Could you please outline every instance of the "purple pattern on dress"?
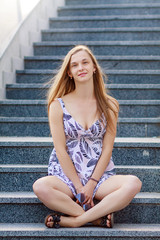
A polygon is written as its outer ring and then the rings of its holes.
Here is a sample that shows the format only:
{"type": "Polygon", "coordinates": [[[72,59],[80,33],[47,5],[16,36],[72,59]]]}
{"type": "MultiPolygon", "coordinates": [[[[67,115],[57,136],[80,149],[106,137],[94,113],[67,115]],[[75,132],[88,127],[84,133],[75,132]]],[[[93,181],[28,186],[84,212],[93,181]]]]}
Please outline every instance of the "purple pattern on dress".
{"type": "MultiPolygon", "coordinates": [[[[102,150],[103,138],[106,131],[106,127],[107,123],[103,113],[101,118],[94,122],[90,128],[86,130],[76,121],[74,119],[69,113],[65,107],[65,105],[62,99],[58,97],[58,101],[59,101],[63,110],[63,120],[64,128],[66,139],[67,151],[70,157],[73,162],[76,169],[78,175],[83,185],[85,185],[92,174],[97,163],[101,155],[102,150]]],[[[57,158],[55,149],[53,149],[49,161],[48,171],[48,175],[52,175],[56,176],[68,185],[74,195],[76,195],[76,191],[74,185],[70,180],[64,173],[61,167],[57,158]]],[[[111,176],[115,174],[114,164],[111,158],[109,163],[104,174],[101,178],[94,191],[93,198],[101,183],[111,176]]]]}

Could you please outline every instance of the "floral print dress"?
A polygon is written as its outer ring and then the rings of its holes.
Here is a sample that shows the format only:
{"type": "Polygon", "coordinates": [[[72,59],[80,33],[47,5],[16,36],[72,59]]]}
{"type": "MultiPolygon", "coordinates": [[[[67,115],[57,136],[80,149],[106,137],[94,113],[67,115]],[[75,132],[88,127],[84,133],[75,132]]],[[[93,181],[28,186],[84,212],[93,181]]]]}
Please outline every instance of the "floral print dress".
{"type": "MultiPolygon", "coordinates": [[[[73,162],[78,175],[83,185],[87,183],[89,178],[92,174],[97,163],[101,155],[102,150],[103,138],[106,131],[106,127],[107,123],[104,114],[102,114],[101,118],[94,122],[92,126],[86,131],[70,114],[67,110],[63,101],[62,98],[57,98],[63,110],[63,122],[66,139],[67,152],[73,162]]],[[[76,196],[76,190],[73,184],[69,178],[65,175],[57,158],[55,149],[53,149],[49,161],[48,171],[48,175],[53,175],[57,177],[65,183],[66,183],[71,190],[74,196],[76,196]]],[[[112,175],[115,175],[115,171],[114,164],[111,157],[110,161],[103,175],[100,179],[97,185],[94,190],[93,197],[101,184],[112,175]]]]}

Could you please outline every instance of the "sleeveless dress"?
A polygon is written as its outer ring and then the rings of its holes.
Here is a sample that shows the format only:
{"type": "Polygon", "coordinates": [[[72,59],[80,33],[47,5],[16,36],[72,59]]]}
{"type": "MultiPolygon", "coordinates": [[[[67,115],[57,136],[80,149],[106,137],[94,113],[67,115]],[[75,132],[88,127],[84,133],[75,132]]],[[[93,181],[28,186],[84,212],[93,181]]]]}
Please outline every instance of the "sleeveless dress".
{"type": "MultiPolygon", "coordinates": [[[[102,150],[103,138],[106,131],[106,127],[107,123],[104,114],[95,122],[93,124],[87,131],[76,121],[74,119],[67,110],[63,101],[62,98],[57,98],[62,108],[63,112],[63,122],[66,139],[67,152],[73,162],[78,175],[82,184],[85,185],[88,181],[89,177],[91,177],[95,167],[101,155],[102,150]]],[[[68,185],[74,196],[76,196],[76,190],[73,184],[69,178],[65,175],[57,158],[55,149],[53,149],[49,161],[48,171],[48,175],[53,175],[57,177],[66,184],[68,185]]],[[[97,190],[102,183],[111,176],[115,174],[115,169],[114,164],[111,157],[110,161],[104,173],[100,179],[94,190],[93,197],[94,197],[97,190]]]]}

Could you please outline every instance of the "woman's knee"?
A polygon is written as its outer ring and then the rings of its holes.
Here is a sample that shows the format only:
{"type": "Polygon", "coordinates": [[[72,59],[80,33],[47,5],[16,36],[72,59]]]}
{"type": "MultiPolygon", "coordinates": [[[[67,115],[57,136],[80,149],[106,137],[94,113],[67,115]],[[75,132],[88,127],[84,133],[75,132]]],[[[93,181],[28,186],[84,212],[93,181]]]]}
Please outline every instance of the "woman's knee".
{"type": "Polygon", "coordinates": [[[41,195],[46,194],[47,185],[45,179],[46,178],[41,178],[37,180],[36,180],[33,185],[33,190],[34,192],[37,196],[41,195]]]}
{"type": "Polygon", "coordinates": [[[128,175],[127,178],[127,182],[126,183],[128,187],[133,194],[138,194],[136,193],[140,192],[142,185],[142,183],[139,178],[133,175],[128,175]]]}

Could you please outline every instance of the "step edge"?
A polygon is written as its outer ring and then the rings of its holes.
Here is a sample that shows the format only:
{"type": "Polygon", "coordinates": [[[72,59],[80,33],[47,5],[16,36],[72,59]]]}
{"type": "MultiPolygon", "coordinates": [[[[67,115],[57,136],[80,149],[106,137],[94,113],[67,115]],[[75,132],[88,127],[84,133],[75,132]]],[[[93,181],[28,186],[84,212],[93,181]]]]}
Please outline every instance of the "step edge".
{"type": "Polygon", "coordinates": [[[79,33],[84,32],[88,32],[86,33],[91,32],[121,32],[125,31],[130,32],[138,31],[139,32],[151,32],[158,31],[158,32],[160,31],[160,27],[152,27],[154,28],[148,27],[124,27],[114,28],[110,27],[112,28],[70,28],[62,29],[64,28],[52,29],[44,29],[42,30],[42,34],[45,33],[67,33],[72,32],[70,33],[81,32],[79,33]]]}
{"type": "MultiPolygon", "coordinates": [[[[131,55],[127,56],[129,55],[124,56],[126,55],[119,56],[117,55],[112,56],[114,55],[95,55],[96,59],[99,60],[128,60],[132,61],[137,60],[144,60],[148,61],[152,60],[153,61],[160,60],[160,56],[154,55],[143,55],[139,56],[131,55]]],[[[59,60],[62,61],[64,58],[64,56],[54,56],[42,55],[40,56],[26,56],[25,55],[24,60],[29,61],[29,60],[33,61],[37,60],[38,61],[46,60],[45,61],[55,60],[59,60]]]]}
{"type": "MultiPolygon", "coordinates": [[[[107,74],[120,74],[133,75],[131,74],[138,75],[144,75],[149,74],[154,75],[158,75],[160,74],[160,70],[150,70],[152,69],[148,70],[144,69],[145,70],[105,70],[103,71],[107,74]]],[[[24,70],[16,70],[16,73],[19,74],[55,74],[59,71],[55,70],[53,70],[47,69],[48,70],[43,69],[45,70],[35,69],[26,69],[24,70]]]]}
{"type": "Polygon", "coordinates": [[[101,16],[75,16],[69,17],[71,16],[64,16],[52,17],[51,16],[50,21],[60,21],[58,22],[65,21],[87,21],[87,20],[91,21],[95,20],[99,21],[104,20],[135,20],[149,20],[160,19],[160,14],[156,14],[140,15],[136,14],[138,15],[117,15],[101,16]]]}
{"type": "MultiPolygon", "coordinates": [[[[32,105],[30,106],[35,105],[45,105],[47,104],[47,100],[29,99],[30,100],[24,99],[20,100],[16,99],[6,99],[4,100],[0,100],[0,105],[7,105],[5,106],[12,105],[32,105]]],[[[151,106],[154,105],[158,105],[160,104],[160,100],[133,100],[135,99],[131,100],[119,100],[117,99],[120,105],[134,105],[143,106],[148,105],[146,106],[151,105],[151,106]]]]}
{"type": "Polygon", "coordinates": [[[160,224],[115,224],[113,229],[107,230],[109,229],[94,227],[84,227],[86,226],[79,228],[60,228],[59,232],[57,229],[47,229],[44,225],[43,223],[39,224],[34,223],[28,224],[29,223],[22,224],[24,223],[12,224],[6,223],[4,224],[0,224],[0,236],[4,237],[7,236],[11,236],[18,237],[22,236],[27,237],[25,236],[34,237],[38,236],[43,237],[56,237],[61,236],[70,237],[77,236],[75,237],[82,236],[80,237],[85,236],[92,237],[96,236],[101,237],[108,237],[106,236],[115,237],[124,237],[137,236],[141,237],[145,236],[146,239],[147,235],[149,237],[158,237],[160,232],[160,224]]]}
{"type": "Polygon", "coordinates": [[[143,40],[141,41],[53,41],[55,42],[51,41],[34,42],[33,47],[49,47],[47,46],[56,47],[65,47],[63,46],[70,47],[76,45],[83,44],[81,45],[96,46],[100,47],[103,46],[138,46],[158,46],[160,45],[160,41],[156,41],[152,40],[148,41],[143,41],[143,40]]]}
{"type": "MultiPolygon", "coordinates": [[[[0,164],[0,171],[1,175],[3,173],[12,172],[16,173],[17,172],[22,173],[26,172],[25,173],[45,172],[47,173],[48,165],[32,164],[33,165],[29,164],[0,164]]],[[[156,171],[158,173],[160,170],[160,166],[158,165],[152,166],[154,165],[148,166],[150,165],[138,165],[140,166],[132,165],[115,165],[115,168],[118,170],[138,170],[143,171],[141,170],[156,171]]]]}
{"type": "MultiPolygon", "coordinates": [[[[28,203],[39,203],[43,204],[41,202],[33,192],[0,192],[0,204],[13,203],[21,203],[19,204],[28,203]]],[[[154,192],[142,192],[138,194],[137,194],[132,201],[131,204],[140,204],[138,203],[147,204],[160,204],[160,193],[154,192]]]]}
{"type": "Polygon", "coordinates": [[[107,4],[100,4],[92,5],[92,6],[88,4],[85,5],[81,4],[83,5],[79,5],[67,6],[69,5],[58,7],[58,11],[65,10],[77,10],[81,9],[79,10],[85,9],[83,10],[88,9],[86,10],[91,9],[96,9],[94,10],[108,8],[110,9],[115,8],[113,9],[119,8],[117,9],[122,8],[122,9],[125,8],[155,8],[160,7],[160,3],[151,3],[153,4],[145,3],[130,3],[126,4],[128,3],[123,4],[125,3],[119,4],[109,4],[105,3],[107,4]]]}
{"type": "MultiPolygon", "coordinates": [[[[158,89],[160,88],[160,84],[141,84],[143,83],[137,84],[139,83],[135,84],[134,83],[128,84],[119,84],[121,83],[116,84],[115,82],[115,84],[109,83],[105,83],[105,87],[110,88],[119,89],[117,88],[134,89],[158,89]]],[[[48,88],[52,85],[51,84],[35,83],[14,83],[12,84],[6,84],[7,89],[8,88],[12,88],[16,89],[21,88],[27,88],[25,89],[31,88],[35,89],[38,88],[36,89],[40,88],[43,89],[48,88]]]]}
{"type": "MultiPolygon", "coordinates": [[[[0,146],[6,146],[10,145],[11,147],[14,146],[34,146],[32,145],[39,146],[52,146],[53,148],[53,141],[51,137],[0,137],[0,146]]],[[[114,147],[119,147],[117,146],[124,147],[134,146],[141,147],[151,147],[155,146],[156,147],[160,147],[160,138],[153,138],[155,137],[149,138],[121,138],[117,137],[115,138],[114,147]]]]}
{"type": "MultiPolygon", "coordinates": [[[[31,123],[48,123],[48,118],[46,117],[0,117],[0,123],[31,123]]],[[[118,122],[119,123],[123,124],[124,123],[136,123],[143,124],[147,123],[149,124],[160,123],[160,117],[152,118],[125,118],[119,117],[118,122]]]]}

